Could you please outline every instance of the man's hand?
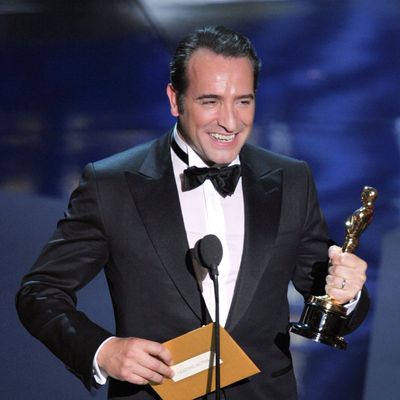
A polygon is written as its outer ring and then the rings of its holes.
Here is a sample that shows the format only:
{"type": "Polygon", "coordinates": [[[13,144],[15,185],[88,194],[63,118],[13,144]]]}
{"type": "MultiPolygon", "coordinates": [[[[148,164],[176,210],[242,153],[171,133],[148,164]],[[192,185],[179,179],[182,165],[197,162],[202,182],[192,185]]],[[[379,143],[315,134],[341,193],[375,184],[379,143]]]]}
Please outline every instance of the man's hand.
{"type": "Polygon", "coordinates": [[[116,379],[140,385],[151,383],[161,383],[164,377],[172,378],[174,373],[170,367],[172,361],[170,353],[162,344],[156,342],[138,338],[114,338],[106,342],[99,352],[97,358],[98,365],[110,376],[116,379]]]}
{"type": "Polygon", "coordinates": [[[330,266],[328,270],[329,274],[326,278],[326,285],[325,287],[326,293],[340,304],[344,304],[354,299],[363,286],[366,280],[366,273],[367,265],[365,261],[353,254],[349,253],[343,253],[340,247],[336,246],[331,246],[329,250],[330,266]]]}

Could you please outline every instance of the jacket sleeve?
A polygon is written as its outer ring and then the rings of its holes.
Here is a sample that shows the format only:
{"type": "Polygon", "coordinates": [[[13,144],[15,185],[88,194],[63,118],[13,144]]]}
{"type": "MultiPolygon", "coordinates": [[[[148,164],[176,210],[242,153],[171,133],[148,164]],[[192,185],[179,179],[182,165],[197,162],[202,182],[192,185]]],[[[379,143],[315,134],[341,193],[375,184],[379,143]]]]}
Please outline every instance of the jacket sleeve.
{"type": "Polygon", "coordinates": [[[101,343],[111,334],[90,320],[76,308],[76,292],[94,278],[108,261],[108,249],[101,217],[101,205],[98,197],[94,170],[92,165],[87,165],[79,186],[72,194],[65,217],[59,221],[56,230],[30,271],[22,280],[21,287],[16,297],[16,306],[21,321],[28,331],[42,342],[65,364],[68,369],[80,378],[88,389],[93,385],[92,363],[95,352],[101,343]]]}
{"type": "MultiPolygon", "coordinates": [[[[303,227],[300,235],[296,266],[293,278],[293,283],[296,288],[306,299],[311,295],[325,295],[325,280],[328,273],[328,250],[329,246],[335,244],[329,237],[325,221],[319,205],[314,181],[308,166],[306,166],[307,178],[307,186],[303,227]]],[[[369,300],[366,289],[363,288],[361,296],[354,311],[350,314],[344,330],[341,334],[345,335],[355,330],[362,322],[366,317],[369,307],[369,300]]]]}

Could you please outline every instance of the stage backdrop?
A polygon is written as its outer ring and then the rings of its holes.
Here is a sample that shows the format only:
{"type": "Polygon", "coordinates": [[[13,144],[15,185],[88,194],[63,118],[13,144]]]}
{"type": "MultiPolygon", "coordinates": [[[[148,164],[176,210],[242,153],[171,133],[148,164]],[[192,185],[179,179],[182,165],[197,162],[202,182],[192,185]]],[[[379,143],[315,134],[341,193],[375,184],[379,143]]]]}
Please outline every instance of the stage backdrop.
{"type": "MultiPolygon", "coordinates": [[[[344,352],[292,336],[292,341],[301,400],[323,400],[395,399],[395,369],[398,362],[399,346],[396,339],[400,326],[396,300],[399,289],[396,252],[399,224],[400,70],[400,9],[399,1],[297,1],[213,2],[152,0],[147,2],[130,1],[96,2],[45,1],[3,2],[0,6],[0,167],[1,343],[2,356],[0,397],[6,399],[74,399],[105,398],[106,390],[90,393],[38,342],[22,328],[15,313],[14,298],[21,276],[26,273],[64,211],[70,191],[74,189],[84,164],[162,135],[173,123],[165,95],[171,51],[179,37],[198,25],[222,23],[249,35],[264,62],[257,97],[257,115],[252,141],[266,148],[308,161],[314,172],[322,206],[334,240],[341,244],[344,236],[344,221],[352,211],[360,206],[360,194],[364,184],[376,187],[379,193],[374,221],[362,237],[359,254],[369,262],[367,286],[372,299],[372,310],[363,326],[348,338],[348,350],[344,352]],[[384,242],[384,264],[380,269],[384,242]]],[[[79,306],[98,322],[113,329],[112,312],[104,277],[100,276],[80,293],[79,306]]],[[[298,320],[303,301],[290,289],[289,294],[293,311],[292,320],[298,320]]]]}

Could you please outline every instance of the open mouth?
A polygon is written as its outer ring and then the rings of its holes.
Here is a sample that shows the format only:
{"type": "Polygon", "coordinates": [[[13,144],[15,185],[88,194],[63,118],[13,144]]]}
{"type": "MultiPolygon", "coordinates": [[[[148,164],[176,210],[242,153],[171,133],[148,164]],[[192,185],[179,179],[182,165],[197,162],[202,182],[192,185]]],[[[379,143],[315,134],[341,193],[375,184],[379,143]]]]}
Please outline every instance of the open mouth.
{"type": "Polygon", "coordinates": [[[235,134],[232,134],[228,135],[216,133],[210,133],[210,136],[215,140],[220,142],[224,142],[224,143],[233,141],[235,137],[235,134]]]}

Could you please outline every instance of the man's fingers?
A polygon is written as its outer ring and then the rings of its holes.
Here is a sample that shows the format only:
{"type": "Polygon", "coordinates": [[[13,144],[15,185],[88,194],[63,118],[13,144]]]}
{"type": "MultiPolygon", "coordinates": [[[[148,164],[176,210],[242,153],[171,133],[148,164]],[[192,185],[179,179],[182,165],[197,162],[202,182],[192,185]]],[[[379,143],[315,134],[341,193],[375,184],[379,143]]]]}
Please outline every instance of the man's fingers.
{"type": "MultiPolygon", "coordinates": [[[[173,370],[161,359],[150,354],[144,353],[143,358],[139,361],[140,365],[149,371],[150,375],[147,374],[142,376],[151,381],[154,381],[153,373],[158,374],[162,378],[163,376],[171,378],[174,374],[173,370]]],[[[155,377],[158,382],[158,378],[156,375],[155,377]]]]}
{"type": "Polygon", "coordinates": [[[171,378],[173,375],[173,370],[168,366],[172,361],[170,353],[162,344],[144,339],[138,339],[134,338],[128,345],[128,350],[127,354],[129,359],[132,360],[137,368],[134,372],[149,381],[156,382],[160,382],[164,376],[171,378]]]}
{"type": "Polygon", "coordinates": [[[330,265],[328,270],[328,274],[326,278],[326,285],[325,290],[328,295],[342,304],[352,300],[362,288],[366,280],[366,274],[367,266],[366,262],[354,254],[350,253],[343,253],[341,248],[337,246],[330,246],[329,251],[330,265]]]}
{"type": "Polygon", "coordinates": [[[109,375],[117,379],[141,385],[151,382],[160,383],[165,376],[171,378],[174,374],[173,370],[168,365],[172,363],[170,352],[160,343],[138,338],[115,338],[106,343],[99,353],[97,359],[100,367],[104,369],[109,375]]]}
{"type": "Polygon", "coordinates": [[[366,273],[366,269],[364,266],[356,267],[352,267],[341,265],[333,265],[328,268],[328,273],[326,280],[327,284],[340,288],[344,279],[347,283],[351,283],[356,286],[360,289],[364,284],[367,278],[366,273]]]}
{"type": "Polygon", "coordinates": [[[349,294],[345,291],[327,285],[325,289],[326,289],[326,293],[333,299],[340,304],[344,304],[354,299],[355,296],[349,294]]]}
{"type": "Polygon", "coordinates": [[[152,370],[142,366],[139,364],[135,364],[129,372],[125,377],[125,380],[132,383],[141,385],[151,383],[149,382],[156,383],[160,383],[164,380],[164,376],[152,370]]]}
{"type": "Polygon", "coordinates": [[[344,266],[358,270],[363,270],[364,272],[367,268],[367,263],[356,255],[352,253],[342,252],[341,248],[337,246],[331,246],[328,253],[330,260],[330,266],[344,266]]]}
{"type": "Polygon", "coordinates": [[[351,286],[351,280],[346,278],[329,275],[328,275],[326,279],[327,285],[334,288],[342,290],[343,290],[350,287],[348,286],[351,286]]]}
{"type": "Polygon", "coordinates": [[[166,347],[159,343],[140,339],[137,340],[142,340],[144,341],[143,345],[143,349],[145,353],[150,354],[158,358],[166,364],[169,365],[173,364],[172,363],[172,359],[171,355],[169,351],[166,347]]]}

